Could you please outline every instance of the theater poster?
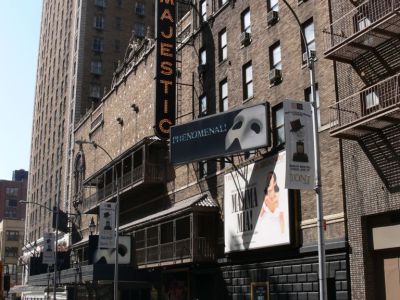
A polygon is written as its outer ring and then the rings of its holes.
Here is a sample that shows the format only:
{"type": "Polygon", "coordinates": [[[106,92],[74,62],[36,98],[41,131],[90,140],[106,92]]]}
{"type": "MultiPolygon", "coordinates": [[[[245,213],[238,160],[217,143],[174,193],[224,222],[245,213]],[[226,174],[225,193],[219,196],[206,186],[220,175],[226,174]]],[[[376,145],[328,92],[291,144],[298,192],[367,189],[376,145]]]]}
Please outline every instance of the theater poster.
{"type": "Polygon", "coordinates": [[[290,232],[289,205],[288,201],[289,195],[288,191],[285,187],[286,153],[282,152],[277,155],[265,159],[248,165],[226,175],[224,179],[224,220],[225,252],[230,252],[285,245],[290,244],[291,240],[290,232]]]}
{"type": "Polygon", "coordinates": [[[287,158],[286,181],[285,185],[288,189],[311,190],[315,188],[314,146],[313,135],[313,124],[311,106],[310,102],[287,100],[284,101],[285,146],[287,158]]]}

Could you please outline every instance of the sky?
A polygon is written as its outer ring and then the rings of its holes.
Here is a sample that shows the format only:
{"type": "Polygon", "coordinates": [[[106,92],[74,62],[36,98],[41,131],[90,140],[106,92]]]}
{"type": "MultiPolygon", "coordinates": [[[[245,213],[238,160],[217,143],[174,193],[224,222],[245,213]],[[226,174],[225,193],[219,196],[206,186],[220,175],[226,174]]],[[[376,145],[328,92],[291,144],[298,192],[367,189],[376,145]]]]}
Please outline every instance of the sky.
{"type": "Polygon", "coordinates": [[[37,54],[39,42],[42,0],[11,1],[0,0],[0,179],[12,180],[12,170],[23,169],[28,170],[29,168],[31,134],[36,76],[37,54]]]}

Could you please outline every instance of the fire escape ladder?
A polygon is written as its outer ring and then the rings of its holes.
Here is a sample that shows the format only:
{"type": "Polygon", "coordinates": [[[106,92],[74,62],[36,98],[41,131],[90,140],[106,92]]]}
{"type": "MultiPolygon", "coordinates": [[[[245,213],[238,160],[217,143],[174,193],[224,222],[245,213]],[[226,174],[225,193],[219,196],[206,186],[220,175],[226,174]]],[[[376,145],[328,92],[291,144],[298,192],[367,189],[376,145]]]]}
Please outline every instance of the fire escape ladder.
{"type": "Polygon", "coordinates": [[[377,130],[365,136],[361,137],[358,141],[361,147],[369,159],[371,163],[383,181],[390,192],[396,192],[400,191],[400,123],[380,130],[377,130]]]}

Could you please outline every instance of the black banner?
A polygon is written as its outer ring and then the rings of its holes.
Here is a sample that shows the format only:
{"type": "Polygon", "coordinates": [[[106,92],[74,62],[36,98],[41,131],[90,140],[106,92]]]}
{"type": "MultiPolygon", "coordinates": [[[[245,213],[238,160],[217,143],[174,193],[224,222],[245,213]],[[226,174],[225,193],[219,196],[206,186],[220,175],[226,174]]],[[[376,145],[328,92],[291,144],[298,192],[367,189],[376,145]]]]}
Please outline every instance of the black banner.
{"type": "Polygon", "coordinates": [[[268,146],[270,138],[269,117],[269,103],[263,103],[256,105],[242,108],[202,118],[185,124],[174,126],[171,129],[170,152],[172,164],[178,164],[237,153],[268,146]]]}
{"type": "Polygon", "coordinates": [[[155,109],[155,134],[161,139],[165,140],[169,138],[170,131],[170,127],[175,124],[176,78],[176,39],[175,0],[157,0],[156,15],[156,45],[157,49],[156,56],[156,81],[155,86],[156,90],[155,109]]]}

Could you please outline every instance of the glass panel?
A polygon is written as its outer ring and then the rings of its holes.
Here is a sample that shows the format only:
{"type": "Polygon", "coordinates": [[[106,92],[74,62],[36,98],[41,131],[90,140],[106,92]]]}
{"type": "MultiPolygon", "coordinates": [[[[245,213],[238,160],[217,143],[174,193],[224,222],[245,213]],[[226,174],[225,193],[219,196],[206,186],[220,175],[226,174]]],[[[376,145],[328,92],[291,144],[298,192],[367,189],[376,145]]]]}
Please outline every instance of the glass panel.
{"type": "Polygon", "coordinates": [[[155,226],[147,229],[147,247],[151,246],[155,246],[158,245],[158,228],[159,227],[155,226]]]}
{"type": "Polygon", "coordinates": [[[277,46],[272,50],[273,62],[273,67],[277,69],[281,70],[281,50],[280,46],[281,45],[277,46]]]}
{"type": "Polygon", "coordinates": [[[173,223],[172,221],[167,223],[161,224],[161,244],[173,242],[173,223]]]}
{"type": "Polygon", "coordinates": [[[250,11],[247,11],[243,16],[243,30],[246,32],[251,33],[251,26],[250,15],[250,11]]]}
{"type": "Polygon", "coordinates": [[[205,65],[207,61],[206,58],[206,50],[204,49],[202,49],[200,53],[200,63],[201,65],[205,65]]]}
{"type": "Polygon", "coordinates": [[[137,150],[134,154],[134,168],[135,168],[142,165],[143,161],[143,148],[141,148],[137,150]]]}
{"type": "Polygon", "coordinates": [[[249,82],[252,81],[253,77],[252,79],[252,67],[251,65],[247,67],[245,71],[246,81],[247,84],[249,82]]]}
{"type": "Polygon", "coordinates": [[[278,0],[270,0],[270,10],[275,11],[277,11],[278,13],[279,9],[278,0]]]}
{"type": "Polygon", "coordinates": [[[191,227],[190,224],[190,216],[179,219],[176,220],[176,240],[180,240],[190,238],[191,227]]]}

